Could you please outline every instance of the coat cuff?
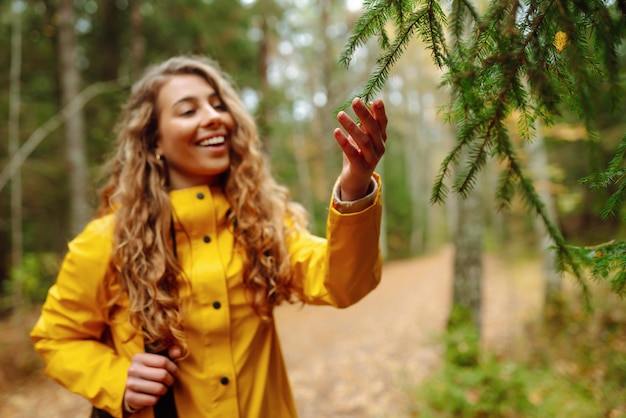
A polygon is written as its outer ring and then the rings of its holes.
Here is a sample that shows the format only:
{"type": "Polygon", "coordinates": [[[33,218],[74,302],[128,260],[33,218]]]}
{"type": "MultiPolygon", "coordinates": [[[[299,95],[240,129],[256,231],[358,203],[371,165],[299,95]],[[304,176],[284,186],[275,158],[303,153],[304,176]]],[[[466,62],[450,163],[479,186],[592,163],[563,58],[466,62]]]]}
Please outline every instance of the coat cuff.
{"type": "Polygon", "coordinates": [[[333,188],[333,195],[332,206],[339,212],[343,214],[347,214],[359,212],[364,210],[371,206],[375,201],[376,194],[379,188],[380,179],[376,174],[370,179],[369,193],[362,198],[354,201],[345,201],[341,199],[341,191],[339,179],[337,179],[333,188]]]}

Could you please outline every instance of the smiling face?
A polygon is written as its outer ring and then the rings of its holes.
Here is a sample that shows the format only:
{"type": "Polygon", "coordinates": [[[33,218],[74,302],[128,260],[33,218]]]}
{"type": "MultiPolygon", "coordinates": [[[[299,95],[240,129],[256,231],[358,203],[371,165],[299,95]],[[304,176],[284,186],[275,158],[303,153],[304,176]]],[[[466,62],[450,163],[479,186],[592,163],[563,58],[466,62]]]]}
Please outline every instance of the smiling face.
{"type": "Polygon", "coordinates": [[[169,185],[171,189],[180,189],[205,184],[212,185],[219,184],[230,165],[229,144],[235,125],[234,119],[213,87],[203,78],[197,75],[185,74],[173,76],[161,86],[157,98],[158,137],[156,151],[166,159],[169,173],[169,185]]]}

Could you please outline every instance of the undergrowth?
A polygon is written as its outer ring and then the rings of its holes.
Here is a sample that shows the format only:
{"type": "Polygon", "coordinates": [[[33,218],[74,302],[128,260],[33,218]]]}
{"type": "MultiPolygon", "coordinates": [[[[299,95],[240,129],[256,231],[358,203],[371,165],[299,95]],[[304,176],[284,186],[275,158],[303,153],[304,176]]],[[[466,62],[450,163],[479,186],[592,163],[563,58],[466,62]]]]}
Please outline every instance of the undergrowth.
{"type": "Polygon", "coordinates": [[[529,326],[525,338],[520,340],[516,347],[503,354],[481,351],[475,364],[462,361],[470,343],[475,340],[470,330],[460,331],[445,336],[446,355],[444,364],[423,383],[411,391],[412,403],[410,417],[463,418],[477,417],[530,418],[540,417],[571,418],[626,418],[626,398],[623,391],[626,386],[626,311],[623,300],[618,300],[611,295],[604,295],[603,301],[594,303],[594,312],[590,314],[577,304],[564,302],[556,311],[546,313],[543,322],[529,326]],[[464,332],[468,332],[467,338],[462,338],[464,332]]]}

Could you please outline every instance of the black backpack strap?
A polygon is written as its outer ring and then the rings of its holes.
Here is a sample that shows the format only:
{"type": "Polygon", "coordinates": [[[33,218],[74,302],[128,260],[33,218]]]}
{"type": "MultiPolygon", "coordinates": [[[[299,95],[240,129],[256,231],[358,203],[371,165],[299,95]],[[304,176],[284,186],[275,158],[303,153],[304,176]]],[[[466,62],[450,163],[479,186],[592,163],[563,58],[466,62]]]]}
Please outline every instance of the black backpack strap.
{"type": "Polygon", "coordinates": [[[113,418],[110,414],[103,410],[93,407],[91,413],[90,418],[113,418]]]}
{"type": "MultiPolygon", "coordinates": [[[[159,398],[158,402],[153,408],[154,418],[178,418],[174,396],[174,390],[173,386],[170,386],[165,394],[159,398]]],[[[91,413],[91,418],[114,418],[104,410],[93,407],[91,413]]],[[[176,258],[178,257],[173,216],[170,221],[170,232],[172,240],[173,252],[176,258]]],[[[152,353],[162,355],[168,357],[167,349],[160,352],[154,353],[146,344],[144,347],[146,353],[152,353]]]]}
{"type": "Polygon", "coordinates": [[[169,387],[167,393],[160,398],[157,404],[153,407],[154,417],[157,418],[176,418],[178,417],[175,403],[173,387],[169,387]]]}
{"type": "MultiPolygon", "coordinates": [[[[159,400],[153,408],[155,418],[178,418],[174,396],[174,390],[173,386],[170,386],[167,391],[159,400]]],[[[173,217],[170,218],[170,231],[174,256],[178,258],[176,237],[174,221],[173,217]]],[[[155,354],[162,355],[168,357],[167,349],[155,354]]],[[[145,351],[148,353],[152,352],[146,344],[145,351]]]]}

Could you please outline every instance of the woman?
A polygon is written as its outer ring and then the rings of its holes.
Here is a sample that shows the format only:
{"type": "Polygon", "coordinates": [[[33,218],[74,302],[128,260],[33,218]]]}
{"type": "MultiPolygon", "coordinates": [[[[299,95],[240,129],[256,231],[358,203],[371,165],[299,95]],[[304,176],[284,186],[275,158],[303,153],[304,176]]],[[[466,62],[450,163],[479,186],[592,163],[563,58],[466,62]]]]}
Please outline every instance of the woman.
{"type": "Polygon", "coordinates": [[[55,285],[51,287],[40,318],[30,335],[45,363],[47,375],[114,417],[130,416],[153,417],[153,407],[172,388],[178,415],[185,418],[206,417],[297,417],[272,316],[273,308],[284,301],[345,307],[359,301],[380,282],[381,260],[378,244],[381,212],[380,181],[373,171],[385,149],[387,119],[382,101],[377,100],[368,107],[357,99],[352,106],[361,123],[357,124],[343,111],[337,117],[345,132],[337,128],[333,135],[344,153],[344,164],[330,203],[326,240],[310,235],[305,228],[306,217],[301,207],[288,201],[287,190],[276,183],[265,164],[254,123],[231,84],[212,61],[196,57],[176,57],[149,69],[133,88],[118,125],[117,151],[109,163],[110,181],[104,186],[98,215],[71,243],[55,285]]]}

